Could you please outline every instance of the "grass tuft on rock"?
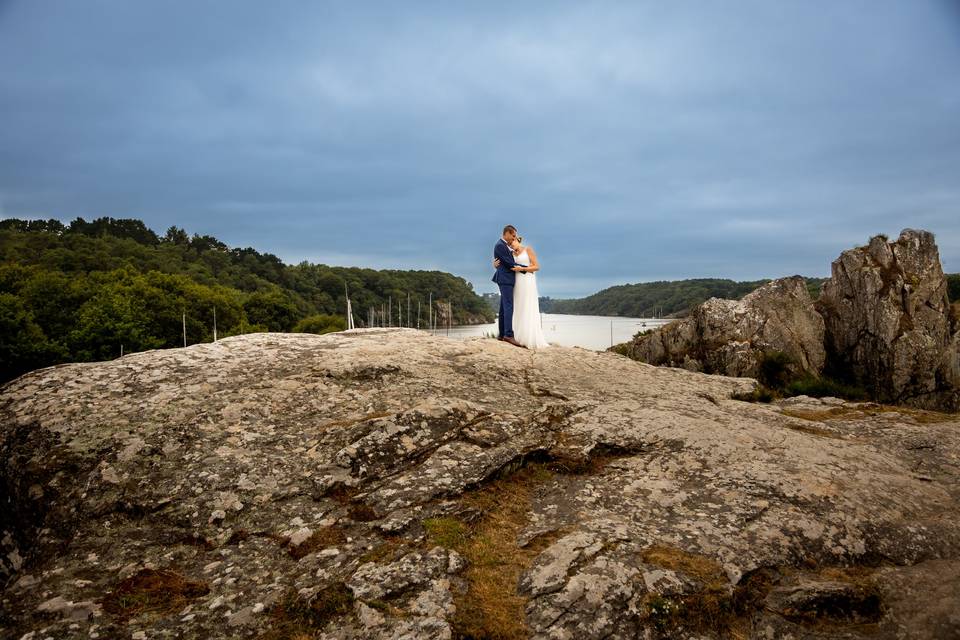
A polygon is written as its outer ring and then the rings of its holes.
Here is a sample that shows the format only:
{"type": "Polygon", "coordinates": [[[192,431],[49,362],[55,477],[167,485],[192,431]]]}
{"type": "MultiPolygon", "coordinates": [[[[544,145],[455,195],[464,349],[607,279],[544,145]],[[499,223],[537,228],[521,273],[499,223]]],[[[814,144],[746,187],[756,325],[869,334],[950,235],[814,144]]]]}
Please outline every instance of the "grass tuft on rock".
{"type": "Polygon", "coordinates": [[[120,581],[104,598],[102,602],[103,610],[121,620],[126,620],[147,613],[165,615],[180,611],[190,602],[209,593],[209,586],[204,582],[191,580],[173,570],[142,569],[132,576],[120,581]]]}
{"type": "Polygon", "coordinates": [[[641,552],[641,558],[644,562],[684,574],[705,583],[720,581],[726,581],[726,576],[719,564],[711,558],[698,554],[691,553],[676,547],[659,544],[649,546],[641,552]]]}
{"type": "Polygon", "coordinates": [[[334,545],[342,543],[346,541],[346,537],[343,531],[339,527],[333,526],[329,526],[314,531],[310,537],[299,545],[293,546],[287,542],[287,550],[290,556],[298,560],[312,553],[334,545]]]}
{"type": "Polygon", "coordinates": [[[684,637],[692,632],[696,637],[747,638],[751,632],[751,618],[762,603],[775,578],[768,571],[760,570],[746,576],[735,586],[730,584],[721,566],[712,558],[667,545],[658,544],[647,548],[640,555],[645,563],[672,570],[700,583],[699,589],[675,597],[649,592],[643,600],[643,615],[656,631],[666,637],[684,637]]]}
{"type": "Polygon", "coordinates": [[[552,540],[552,536],[542,536],[522,549],[516,540],[528,521],[533,491],[553,477],[554,473],[546,463],[533,463],[464,495],[460,500],[465,512],[480,514],[471,524],[454,517],[431,518],[424,521],[428,544],[444,546],[456,550],[469,562],[464,576],[468,585],[467,592],[456,597],[457,613],[453,621],[455,637],[481,639],[520,640],[530,636],[524,620],[527,598],[518,593],[519,578],[537,556],[552,540]]]}
{"type": "Polygon", "coordinates": [[[316,595],[309,599],[301,597],[296,591],[292,590],[269,610],[273,624],[267,632],[259,636],[258,640],[296,640],[314,638],[331,620],[350,613],[353,609],[354,597],[348,587],[342,582],[336,582],[320,590],[316,595]]]}

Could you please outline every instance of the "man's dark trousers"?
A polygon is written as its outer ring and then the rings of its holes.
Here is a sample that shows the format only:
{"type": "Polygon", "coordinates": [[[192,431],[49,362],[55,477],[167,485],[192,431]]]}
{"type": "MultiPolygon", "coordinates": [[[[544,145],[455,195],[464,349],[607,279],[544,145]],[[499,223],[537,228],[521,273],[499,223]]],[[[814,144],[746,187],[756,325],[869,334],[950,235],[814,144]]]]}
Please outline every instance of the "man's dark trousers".
{"type": "Polygon", "coordinates": [[[506,337],[513,338],[514,334],[512,325],[513,307],[513,300],[514,284],[499,284],[500,297],[499,316],[498,323],[499,337],[506,337]]]}

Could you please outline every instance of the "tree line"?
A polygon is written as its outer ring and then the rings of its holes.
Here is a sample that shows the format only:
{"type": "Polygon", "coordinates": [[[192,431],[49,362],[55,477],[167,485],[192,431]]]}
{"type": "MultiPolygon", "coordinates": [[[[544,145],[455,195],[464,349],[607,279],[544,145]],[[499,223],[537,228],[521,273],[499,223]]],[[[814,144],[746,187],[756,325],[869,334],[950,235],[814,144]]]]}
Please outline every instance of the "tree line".
{"type": "Polygon", "coordinates": [[[345,292],[349,292],[357,326],[366,326],[369,309],[392,308],[391,325],[400,323],[398,303],[411,301],[413,325],[419,300],[425,328],[431,294],[437,311],[452,308],[454,325],[491,321],[494,315],[465,279],[437,271],[374,270],[305,263],[286,265],[277,256],[250,248],[232,248],[212,236],[187,233],[183,228],[171,227],[161,237],[139,220],[103,217],[90,221],[78,218],[68,224],[55,220],[1,220],[0,230],[0,382],[32,369],[64,362],[104,360],[129,352],[183,345],[213,340],[215,316],[218,337],[257,331],[300,331],[321,333],[345,328],[345,292]]]}
{"type": "MultiPolygon", "coordinates": [[[[727,279],[689,279],[676,281],[661,281],[613,286],[581,299],[565,299],[550,300],[548,304],[550,312],[590,315],[621,316],[633,317],[678,316],[686,315],[693,308],[711,297],[738,299],[751,292],[769,280],[763,280],[738,282],[727,279]]],[[[808,288],[818,293],[822,279],[807,278],[808,288]]]]}

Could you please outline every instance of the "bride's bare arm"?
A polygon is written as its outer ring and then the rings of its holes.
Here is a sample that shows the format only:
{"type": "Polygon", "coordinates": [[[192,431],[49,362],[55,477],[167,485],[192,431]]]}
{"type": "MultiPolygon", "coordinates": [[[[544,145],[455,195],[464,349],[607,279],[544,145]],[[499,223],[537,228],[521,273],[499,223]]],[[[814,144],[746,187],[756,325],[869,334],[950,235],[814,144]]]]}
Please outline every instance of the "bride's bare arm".
{"type": "Polygon", "coordinates": [[[528,256],[529,258],[530,264],[527,268],[522,268],[521,271],[526,272],[535,272],[540,269],[536,253],[531,247],[527,247],[528,256]]]}

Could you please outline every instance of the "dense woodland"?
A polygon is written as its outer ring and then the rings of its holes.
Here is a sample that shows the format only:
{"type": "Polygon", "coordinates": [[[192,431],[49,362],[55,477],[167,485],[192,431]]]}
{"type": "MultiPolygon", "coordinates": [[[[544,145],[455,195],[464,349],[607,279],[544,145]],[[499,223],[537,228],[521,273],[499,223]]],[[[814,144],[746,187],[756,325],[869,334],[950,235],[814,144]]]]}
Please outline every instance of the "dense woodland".
{"type": "Polygon", "coordinates": [[[188,344],[212,341],[215,314],[219,337],[254,331],[300,331],[320,333],[344,328],[345,291],[349,291],[357,326],[367,326],[371,308],[388,309],[392,299],[392,325],[407,324],[406,301],[410,296],[410,325],[417,326],[417,303],[421,310],[420,326],[426,327],[430,294],[434,301],[434,313],[446,319],[445,309],[452,308],[454,324],[492,321],[494,314],[465,279],[437,271],[406,271],[335,267],[306,263],[286,265],[277,256],[247,248],[232,248],[210,236],[192,235],[174,226],[160,237],[140,220],[101,218],[89,222],[79,218],[66,225],[56,220],[0,220],[0,382],[35,368],[65,362],[110,359],[129,352],[183,345],[183,314],[188,344]]]}

